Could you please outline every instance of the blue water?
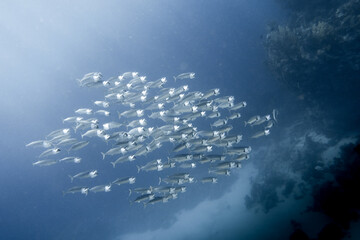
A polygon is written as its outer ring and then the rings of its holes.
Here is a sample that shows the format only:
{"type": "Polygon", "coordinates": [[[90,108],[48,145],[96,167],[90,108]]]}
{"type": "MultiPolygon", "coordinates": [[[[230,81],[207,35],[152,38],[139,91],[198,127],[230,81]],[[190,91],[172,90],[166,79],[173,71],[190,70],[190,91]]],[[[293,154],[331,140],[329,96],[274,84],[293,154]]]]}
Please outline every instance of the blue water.
{"type": "MultiPolygon", "coordinates": [[[[0,102],[1,117],[0,160],[0,239],[141,239],[240,239],[286,239],[292,231],[290,220],[300,216],[308,201],[282,200],[268,213],[246,208],[244,198],[250,193],[252,184],[258,180],[258,172],[272,174],[272,168],[280,167],[275,161],[285,161],[293,145],[281,142],[293,132],[289,129],[292,125],[303,121],[304,106],[298,103],[297,96],[280,85],[265,64],[266,53],[262,44],[267,24],[273,21],[284,22],[287,14],[275,1],[245,0],[215,1],[200,0],[194,1],[166,0],[144,1],[34,1],[1,1],[0,6],[0,71],[1,75],[0,102]],[[93,180],[93,184],[101,184],[121,176],[136,175],[138,188],[157,180],[157,173],[146,173],[137,175],[135,165],[123,164],[114,171],[111,166],[102,164],[100,152],[106,145],[100,141],[90,142],[90,150],[80,150],[84,161],[81,166],[60,165],[45,167],[32,167],[39,153],[38,149],[26,149],[25,144],[42,138],[52,131],[63,127],[62,118],[74,115],[73,111],[82,107],[91,107],[93,101],[102,99],[104,94],[102,90],[79,87],[75,79],[94,71],[102,72],[105,78],[129,71],[136,71],[150,79],[157,79],[166,75],[169,81],[167,86],[180,86],[172,81],[172,76],[182,72],[196,71],[196,78],[188,82],[190,90],[203,91],[214,88],[221,88],[221,96],[233,95],[237,101],[248,101],[245,117],[269,113],[275,108],[279,109],[282,123],[277,126],[267,138],[249,142],[256,153],[238,172],[214,185],[203,185],[199,183],[188,187],[188,191],[173,201],[144,208],[141,204],[129,205],[128,186],[123,185],[107,193],[90,194],[86,197],[78,194],[62,196],[62,191],[72,186],[67,175],[97,166],[102,175],[93,180]],[[275,158],[272,167],[266,159],[275,158]]],[[[152,157],[165,157],[171,149],[168,144],[152,157]]],[[[310,129],[310,125],[302,125],[299,135],[310,129]]],[[[304,224],[313,236],[317,231],[304,224]]],[[[323,222],[327,221],[325,217],[315,216],[323,222]]]]}

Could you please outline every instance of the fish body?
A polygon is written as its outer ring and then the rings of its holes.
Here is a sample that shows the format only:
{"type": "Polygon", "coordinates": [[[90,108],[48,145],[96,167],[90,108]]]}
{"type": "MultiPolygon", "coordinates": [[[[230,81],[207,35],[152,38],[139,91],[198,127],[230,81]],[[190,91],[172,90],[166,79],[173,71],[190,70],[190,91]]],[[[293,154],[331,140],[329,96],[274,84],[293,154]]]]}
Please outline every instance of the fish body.
{"type": "Polygon", "coordinates": [[[266,130],[260,131],[251,136],[251,138],[258,138],[262,136],[266,136],[270,134],[270,130],[268,129],[264,129],[266,130]]]}
{"type": "Polygon", "coordinates": [[[93,170],[89,171],[81,172],[73,176],[69,175],[69,176],[71,180],[72,183],[75,178],[83,179],[86,178],[94,178],[96,177],[98,173],[97,170],[93,170]]]}
{"type": "Polygon", "coordinates": [[[31,165],[36,166],[48,166],[56,164],[58,162],[55,160],[40,160],[35,162],[31,165]]]}
{"type": "Polygon", "coordinates": [[[201,181],[203,183],[213,183],[213,184],[218,182],[218,179],[215,177],[204,177],[206,178],[202,178],[201,181]]]}
{"type": "Polygon", "coordinates": [[[95,186],[89,189],[89,191],[96,193],[99,192],[110,192],[111,190],[111,184],[109,185],[101,185],[95,186]]]}
{"type": "Polygon", "coordinates": [[[179,76],[174,77],[176,76],[173,77],[175,81],[179,80],[188,79],[194,79],[195,77],[195,73],[191,72],[186,72],[188,73],[184,73],[177,75],[179,76]]]}
{"type": "Polygon", "coordinates": [[[52,146],[52,143],[50,141],[44,140],[38,140],[36,141],[31,142],[27,144],[26,143],[26,147],[41,147],[48,148],[52,146]]]}
{"type": "Polygon", "coordinates": [[[106,101],[94,101],[94,104],[97,106],[107,108],[110,106],[110,103],[106,101]]]}
{"type": "Polygon", "coordinates": [[[78,142],[72,145],[68,151],[74,151],[79,150],[83,148],[89,144],[89,141],[81,141],[79,142],[78,142]]]}
{"type": "Polygon", "coordinates": [[[82,159],[83,158],[77,157],[67,157],[60,159],[59,162],[67,162],[80,163],[82,159]]]}
{"type": "Polygon", "coordinates": [[[87,115],[91,115],[93,112],[93,110],[88,108],[79,108],[81,109],[77,109],[75,112],[75,113],[80,114],[87,115]]]}
{"type": "Polygon", "coordinates": [[[244,101],[237,104],[235,104],[230,108],[229,109],[229,110],[233,111],[243,108],[247,106],[247,103],[244,101]]]}
{"type": "Polygon", "coordinates": [[[245,127],[248,125],[252,125],[253,124],[257,121],[259,121],[261,117],[258,115],[251,117],[249,120],[244,122],[245,123],[245,127]]]}
{"type": "Polygon", "coordinates": [[[109,116],[112,114],[108,111],[104,110],[99,110],[95,112],[95,113],[105,116],[109,116]]]}
{"type": "Polygon", "coordinates": [[[129,184],[134,184],[136,180],[136,178],[134,177],[127,177],[125,178],[119,179],[119,178],[112,182],[114,184],[115,184],[119,185],[128,183],[129,184]]]}
{"type": "Polygon", "coordinates": [[[76,187],[72,187],[65,191],[63,191],[63,195],[69,194],[70,193],[74,194],[75,193],[80,193],[86,195],[88,194],[89,189],[88,187],[78,186],[74,186],[76,187]]]}
{"type": "Polygon", "coordinates": [[[55,155],[59,153],[60,153],[61,150],[58,148],[54,148],[46,150],[42,153],[41,153],[39,157],[41,158],[46,156],[55,155]]]}

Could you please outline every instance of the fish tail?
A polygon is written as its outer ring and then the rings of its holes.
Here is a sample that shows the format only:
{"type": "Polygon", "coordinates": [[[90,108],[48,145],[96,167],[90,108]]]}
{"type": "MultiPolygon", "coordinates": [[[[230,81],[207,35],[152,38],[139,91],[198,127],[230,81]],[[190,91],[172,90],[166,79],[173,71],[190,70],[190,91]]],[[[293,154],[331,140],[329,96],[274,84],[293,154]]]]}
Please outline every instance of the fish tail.
{"type": "Polygon", "coordinates": [[[116,164],[115,162],[111,162],[111,163],[113,166],[114,169],[116,164]]]}
{"type": "Polygon", "coordinates": [[[141,167],[137,165],[136,164],[137,170],[138,174],[139,173],[141,169],[141,167]]]}
{"type": "Polygon", "coordinates": [[[81,136],[83,140],[84,134],[81,135],[81,136]]]}
{"type": "Polygon", "coordinates": [[[117,110],[118,116],[119,120],[121,117],[121,113],[118,111],[117,110]]]}
{"type": "Polygon", "coordinates": [[[144,210],[146,208],[147,204],[148,203],[143,202],[144,206],[144,210]]]}
{"type": "Polygon", "coordinates": [[[173,77],[175,82],[176,82],[177,79],[174,75],[173,77]]]}
{"type": "Polygon", "coordinates": [[[245,120],[244,122],[244,126],[246,127],[247,126],[247,122],[245,120]]]}
{"type": "Polygon", "coordinates": [[[161,177],[159,177],[159,182],[158,184],[159,186],[162,180],[161,177]]]}
{"type": "Polygon", "coordinates": [[[106,155],[105,153],[101,152],[103,160],[105,159],[106,155]]]}
{"type": "Polygon", "coordinates": [[[132,193],[131,189],[129,189],[129,197],[130,197],[132,193]]]}
{"type": "Polygon", "coordinates": [[[63,197],[67,194],[65,193],[67,192],[63,191],[62,192],[63,197]]]}
{"type": "Polygon", "coordinates": [[[74,177],[70,175],[67,175],[70,177],[71,181],[72,183],[74,178],[74,177]]]}

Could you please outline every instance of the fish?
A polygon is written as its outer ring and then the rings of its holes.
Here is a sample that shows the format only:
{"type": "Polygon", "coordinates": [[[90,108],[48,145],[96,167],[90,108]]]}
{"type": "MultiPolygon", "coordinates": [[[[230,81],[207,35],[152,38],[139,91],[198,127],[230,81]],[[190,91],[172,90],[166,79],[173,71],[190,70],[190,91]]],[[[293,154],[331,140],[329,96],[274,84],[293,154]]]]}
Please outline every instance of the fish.
{"type": "Polygon", "coordinates": [[[221,113],[219,112],[213,112],[209,114],[208,113],[207,118],[217,118],[221,116],[221,113]]]}
{"type": "Polygon", "coordinates": [[[134,184],[136,180],[136,178],[134,177],[127,177],[123,178],[119,179],[119,178],[112,182],[112,184],[116,184],[119,185],[128,183],[130,184],[134,184]]]}
{"type": "Polygon", "coordinates": [[[26,143],[26,147],[41,147],[48,148],[52,146],[53,146],[51,142],[46,140],[38,140],[36,141],[31,142],[27,144],[26,143]]]}
{"type": "Polygon", "coordinates": [[[70,129],[68,128],[64,128],[66,129],[61,129],[53,131],[46,136],[46,139],[58,137],[58,136],[69,135],[70,133],[70,129]]]}
{"type": "Polygon", "coordinates": [[[109,149],[106,153],[101,152],[101,153],[103,160],[104,160],[107,155],[114,155],[123,154],[127,153],[127,152],[126,148],[122,147],[117,147],[109,149]]]}
{"type": "Polygon", "coordinates": [[[217,183],[218,183],[218,179],[215,177],[205,177],[201,179],[201,182],[204,183],[214,183],[212,184],[217,183]]]}
{"type": "Polygon", "coordinates": [[[247,103],[244,101],[237,104],[234,104],[233,106],[229,108],[230,111],[234,111],[238,110],[247,106],[247,103]]]}
{"type": "Polygon", "coordinates": [[[250,153],[252,149],[249,145],[248,147],[235,147],[227,148],[226,150],[227,154],[231,155],[246,154],[250,153]]]}
{"type": "Polygon", "coordinates": [[[36,166],[48,166],[56,164],[58,162],[55,160],[40,160],[35,162],[31,165],[36,166]]]}
{"type": "Polygon", "coordinates": [[[153,187],[150,186],[149,188],[141,188],[129,189],[129,197],[132,193],[133,192],[143,194],[152,194],[153,192],[153,187]]]}
{"type": "Polygon", "coordinates": [[[103,128],[104,130],[108,130],[118,128],[122,126],[123,124],[115,122],[109,122],[104,124],[103,123],[103,128]]]}
{"type": "Polygon", "coordinates": [[[259,118],[261,119],[259,119],[250,125],[253,126],[263,124],[265,122],[270,120],[271,119],[270,115],[266,115],[262,117],[259,118]]]}
{"type": "Polygon", "coordinates": [[[72,187],[65,191],[63,191],[63,196],[65,196],[67,194],[72,193],[72,194],[76,193],[80,193],[86,195],[88,194],[89,189],[88,187],[78,186],[74,186],[76,187],[72,187]]]}
{"type": "Polygon", "coordinates": [[[274,121],[277,122],[277,118],[279,111],[277,109],[273,109],[272,114],[274,121]]]}
{"type": "Polygon", "coordinates": [[[86,178],[94,178],[98,175],[98,171],[96,170],[93,170],[89,171],[81,172],[77,174],[76,174],[73,176],[69,175],[69,176],[71,180],[72,183],[74,179],[77,178],[81,179],[86,178]]]}
{"type": "Polygon", "coordinates": [[[79,141],[75,138],[66,138],[68,139],[64,139],[57,143],[56,146],[65,146],[74,144],[79,141]]]}
{"type": "Polygon", "coordinates": [[[112,114],[108,111],[104,110],[99,110],[95,112],[95,113],[105,116],[109,116],[112,114]]]}
{"type": "Polygon", "coordinates": [[[272,128],[274,125],[274,121],[273,120],[269,120],[267,124],[266,124],[264,128],[265,130],[268,129],[272,128]]]}
{"type": "Polygon", "coordinates": [[[258,138],[262,136],[266,136],[270,134],[270,130],[269,129],[265,129],[265,130],[258,132],[251,136],[251,138],[258,138]]]}
{"type": "Polygon", "coordinates": [[[177,80],[190,79],[194,79],[195,77],[195,73],[191,72],[187,72],[189,73],[185,73],[179,74],[179,75],[175,77],[175,76],[173,77],[176,83],[177,80]]]}
{"type": "Polygon", "coordinates": [[[95,193],[100,192],[110,192],[111,190],[111,184],[107,185],[98,185],[91,188],[88,190],[95,193]]]}
{"type": "Polygon", "coordinates": [[[86,115],[90,115],[93,114],[93,110],[88,108],[81,108],[74,111],[76,112],[74,113],[86,115]]]}
{"type": "Polygon", "coordinates": [[[101,107],[108,108],[110,105],[110,103],[106,101],[94,101],[94,105],[101,107]]]}
{"type": "Polygon", "coordinates": [[[131,161],[130,162],[135,160],[136,158],[136,156],[134,155],[129,155],[131,156],[124,155],[126,156],[119,157],[116,161],[112,162],[111,163],[115,169],[116,164],[127,161],[131,161]]]}
{"type": "Polygon", "coordinates": [[[83,117],[73,116],[72,117],[68,117],[64,119],[63,118],[63,123],[75,123],[83,119],[83,117]]]}
{"type": "Polygon", "coordinates": [[[212,89],[210,90],[202,96],[202,99],[206,99],[210,97],[219,95],[220,93],[220,89],[218,88],[214,88],[216,89],[212,89]]]}
{"type": "Polygon", "coordinates": [[[150,171],[162,171],[164,166],[162,165],[164,164],[155,164],[157,165],[146,166],[146,165],[142,167],[138,166],[137,165],[138,173],[142,170],[147,172],[150,171]]]}
{"type": "Polygon", "coordinates": [[[155,198],[155,194],[149,193],[150,194],[145,194],[140,196],[136,198],[133,202],[139,203],[144,201],[148,201],[146,200],[150,201],[154,199],[155,198]]]}
{"type": "Polygon", "coordinates": [[[98,137],[103,135],[104,133],[104,131],[102,130],[96,129],[93,129],[89,130],[80,136],[83,138],[86,137],[91,137],[98,136],[98,137]]]}
{"type": "Polygon", "coordinates": [[[39,155],[39,158],[45,157],[46,156],[55,155],[59,153],[60,153],[61,149],[60,151],[60,148],[54,148],[46,150],[39,155]]]}
{"type": "Polygon", "coordinates": [[[80,163],[82,159],[83,158],[77,157],[65,157],[61,159],[60,158],[59,162],[67,162],[80,163]]]}
{"type": "Polygon", "coordinates": [[[227,119],[233,120],[241,117],[241,114],[239,113],[234,113],[230,115],[227,119]]]}
{"type": "Polygon", "coordinates": [[[237,161],[242,161],[250,158],[251,157],[247,154],[240,154],[242,155],[238,155],[235,159],[237,161]]]}
{"type": "Polygon", "coordinates": [[[196,167],[196,163],[184,163],[179,166],[181,168],[195,168],[196,167]]]}
{"type": "Polygon", "coordinates": [[[253,124],[257,121],[260,120],[260,116],[258,115],[251,117],[248,121],[244,121],[245,125],[245,127],[248,125],[252,125],[253,124]]]}
{"type": "Polygon", "coordinates": [[[227,120],[225,119],[218,119],[218,120],[211,124],[210,126],[213,127],[218,127],[223,126],[227,124],[227,120]]]}
{"type": "Polygon", "coordinates": [[[218,170],[209,170],[209,174],[213,173],[219,175],[223,175],[230,176],[231,173],[230,170],[226,169],[222,169],[218,170]]]}
{"type": "Polygon", "coordinates": [[[87,141],[81,141],[79,142],[78,142],[74,144],[69,148],[68,152],[73,151],[79,150],[83,148],[89,144],[91,142],[87,141]]]}

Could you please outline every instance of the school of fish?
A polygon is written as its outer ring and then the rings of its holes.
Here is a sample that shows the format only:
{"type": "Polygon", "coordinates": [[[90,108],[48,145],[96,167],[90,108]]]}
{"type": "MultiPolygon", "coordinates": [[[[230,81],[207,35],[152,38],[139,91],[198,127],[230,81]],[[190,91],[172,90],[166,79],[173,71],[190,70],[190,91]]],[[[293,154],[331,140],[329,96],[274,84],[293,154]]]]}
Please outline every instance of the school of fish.
{"type": "MultiPolygon", "coordinates": [[[[171,174],[161,177],[150,186],[145,186],[129,189],[130,194],[137,194],[136,198],[131,197],[130,203],[143,203],[144,205],[167,202],[178,197],[178,194],[186,192],[187,186],[198,182],[202,184],[217,183],[220,176],[229,176],[232,170],[241,168],[242,161],[249,159],[252,148],[241,143],[245,140],[270,135],[270,130],[277,121],[278,110],[274,109],[271,114],[253,116],[245,121],[238,120],[243,116],[240,112],[248,105],[245,101],[236,102],[234,96],[220,96],[220,89],[216,88],[203,92],[190,90],[188,85],[183,85],[176,88],[165,87],[168,83],[167,77],[163,77],[153,81],[147,81],[147,76],[141,76],[136,72],[126,72],[118,76],[104,80],[101,72],[93,72],[84,75],[81,79],[76,79],[81,87],[94,88],[101,88],[104,92],[104,98],[93,102],[90,106],[75,110],[74,115],[62,120],[68,127],[52,131],[44,139],[31,142],[25,146],[45,148],[33,166],[47,166],[66,163],[81,164],[82,160],[81,153],[88,147],[91,141],[105,141],[107,148],[100,150],[98,159],[109,166],[109,171],[114,168],[119,168],[121,164],[130,164],[137,168],[137,176],[121,176],[110,183],[92,186],[90,181],[100,174],[104,174],[95,169],[85,169],[81,172],[69,174],[69,182],[78,184],[86,182],[88,186],[77,185],[63,191],[63,195],[78,193],[86,195],[99,192],[110,192],[116,185],[135,184],[137,177],[148,172],[157,172],[173,170],[171,174]],[[250,127],[255,132],[248,137],[232,132],[240,127],[250,127]],[[162,152],[163,158],[151,158],[151,153],[163,147],[172,149],[162,152]],[[205,169],[203,177],[196,177],[192,174],[193,168],[201,168],[205,169]]],[[[191,81],[195,78],[195,73],[189,72],[174,77],[174,82],[191,81]]]]}

